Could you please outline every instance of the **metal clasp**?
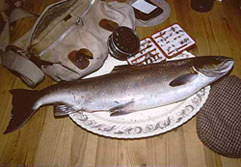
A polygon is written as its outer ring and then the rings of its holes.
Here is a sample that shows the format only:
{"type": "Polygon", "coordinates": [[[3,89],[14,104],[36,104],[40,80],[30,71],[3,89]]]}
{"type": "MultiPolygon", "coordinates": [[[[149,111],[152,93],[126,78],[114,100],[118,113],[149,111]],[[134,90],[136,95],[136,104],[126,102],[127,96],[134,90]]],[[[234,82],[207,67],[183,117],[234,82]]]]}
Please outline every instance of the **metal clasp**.
{"type": "Polygon", "coordinates": [[[84,26],[84,23],[82,18],[80,16],[76,21],[76,25],[79,25],[84,26]]]}

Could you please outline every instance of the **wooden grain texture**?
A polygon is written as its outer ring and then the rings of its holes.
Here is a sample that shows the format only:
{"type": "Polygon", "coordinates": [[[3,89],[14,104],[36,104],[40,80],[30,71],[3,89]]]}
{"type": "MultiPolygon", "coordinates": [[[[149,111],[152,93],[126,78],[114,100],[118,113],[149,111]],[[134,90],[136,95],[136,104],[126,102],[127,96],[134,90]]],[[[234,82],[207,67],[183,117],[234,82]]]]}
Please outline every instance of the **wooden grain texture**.
{"type": "MultiPolygon", "coordinates": [[[[15,88],[24,88],[29,89],[20,80],[10,73],[4,68],[0,66],[0,153],[0,167],[15,166],[25,166],[48,167],[62,166],[105,167],[113,166],[124,167],[220,167],[241,167],[241,159],[237,159],[227,158],[215,153],[202,144],[197,136],[196,129],[196,117],[195,117],[182,126],[170,132],[157,136],[143,139],[133,140],[127,140],[111,139],[92,134],[80,128],[68,118],[57,119],[53,117],[53,107],[42,107],[23,128],[13,133],[5,135],[2,134],[7,126],[10,117],[11,103],[11,97],[8,90],[15,88]]],[[[196,41],[197,47],[189,51],[197,56],[210,55],[223,55],[235,58],[235,66],[231,74],[236,75],[241,78],[241,11],[239,7],[239,0],[224,0],[220,2],[215,1],[213,9],[207,13],[200,13],[193,11],[190,7],[190,0],[167,0],[171,8],[171,15],[169,19],[160,25],[145,28],[137,26],[136,30],[141,38],[148,36],[157,31],[174,23],[179,23],[196,41]]],[[[26,8],[31,11],[39,14],[48,5],[59,0],[26,0],[26,8]]],[[[22,22],[15,23],[15,29],[11,35],[12,41],[17,39],[32,25],[33,21],[29,20],[22,22]]],[[[41,89],[54,83],[47,77],[36,89],[41,89]]]]}

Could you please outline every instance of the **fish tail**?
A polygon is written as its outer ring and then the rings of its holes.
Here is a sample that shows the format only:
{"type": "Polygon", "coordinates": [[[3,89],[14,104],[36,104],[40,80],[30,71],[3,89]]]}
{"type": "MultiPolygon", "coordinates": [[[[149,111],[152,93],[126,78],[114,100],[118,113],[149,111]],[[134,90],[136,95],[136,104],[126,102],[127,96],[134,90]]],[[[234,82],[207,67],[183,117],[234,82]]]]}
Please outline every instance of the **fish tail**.
{"type": "Polygon", "coordinates": [[[11,113],[11,118],[8,126],[4,133],[5,134],[12,132],[22,127],[30,118],[36,111],[33,107],[38,98],[38,91],[27,90],[21,89],[14,89],[9,92],[13,95],[12,104],[13,107],[11,113]]]}

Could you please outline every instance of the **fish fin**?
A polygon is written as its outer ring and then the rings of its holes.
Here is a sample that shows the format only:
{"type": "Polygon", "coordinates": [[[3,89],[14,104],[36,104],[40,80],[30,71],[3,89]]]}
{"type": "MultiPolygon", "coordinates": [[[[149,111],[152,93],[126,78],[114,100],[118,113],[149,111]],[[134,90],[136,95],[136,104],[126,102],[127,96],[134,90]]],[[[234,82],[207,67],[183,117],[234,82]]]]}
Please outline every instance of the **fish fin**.
{"type": "Polygon", "coordinates": [[[113,70],[110,72],[113,73],[118,72],[123,71],[121,72],[125,71],[129,71],[133,69],[136,69],[134,70],[144,67],[144,65],[133,65],[135,66],[131,65],[121,65],[119,66],[115,66],[113,70]]]}
{"type": "Polygon", "coordinates": [[[126,110],[125,110],[128,106],[134,102],[135,101],[132,101],[125,103],[117,106],[110,109],[110,114],[111,112],[110,116],[117,116],[129,114],[131,112],[129,112],[126,110]]]}
{"type": "Polygon", "coordinates": [[[182,75],[176,78],[169,83],[169,85],[173,87],[178,86],[184,85],[188,83],[189,83],[194,80],[197,76],[196,74],[185,74],[183,75],[182,75]]]}
{"type": "Polygon", "coordinates": [[[123,110],[116,110],[112,112],[111,113],[110,115],[111,117],[116,116],[120,116],[129,114],[131,113],[123,110]]]}
{"type": "Polygon", "coordinates": [[[31,117],[37,110],[33,109],[33,106],[36,101],[37,101],[38,97],[38,91],[27,90],[21,89],[14,89],[9,92],[13,95],[12,104],[11,118],[7,128],[6,129],[4,133],[5,134],[12,132],[22,127],[31,117]]]}
{"type": "Polygon", "coordinates": [[[79,111],[78,109],[77,109],[73,106],[65,104],[54,104],[54,116],[58,117],[61,116],[66,116],[72,113],[79,111]]]}
{"type": "Polygon", "coordinates": [[[191,71],[192,72],[188,74],[184,74],[180,76],[179,76],[170,82],[169,85],[173,87],[178,86],[184,85],[193,81],[198,75],[198,73],[192,69],[191,71]]]}
{"type": "Polygon", "coordinates": [[[129,69],[129,65],[121,65],[119,66],[115,66],[111,72],[112,73],[118,72],[121,71],[125,71],[129,69]]]}

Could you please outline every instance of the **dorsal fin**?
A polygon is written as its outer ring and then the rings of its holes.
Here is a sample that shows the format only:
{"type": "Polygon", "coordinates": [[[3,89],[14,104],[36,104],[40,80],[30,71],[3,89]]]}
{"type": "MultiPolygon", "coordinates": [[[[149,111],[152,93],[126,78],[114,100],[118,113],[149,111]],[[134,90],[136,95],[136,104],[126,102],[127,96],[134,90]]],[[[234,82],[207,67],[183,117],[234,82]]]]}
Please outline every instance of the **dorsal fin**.
{"type": "Polygon", "coordinates": [[[133,66],[127,65],[122,65],[118,66],[115,66],[111,72],[112,73],[123,71],[126,71],[132,68],[133,68],[133,66]]]}
{"type": "Polygon", "coordinates": [[[145,67],[145,65],[121,65],[119,66],[115,66],[113,70],[112,69],[111,73],[119,72],[128,71],[135,69],[133,70],[139,69],[145,67]]]}

